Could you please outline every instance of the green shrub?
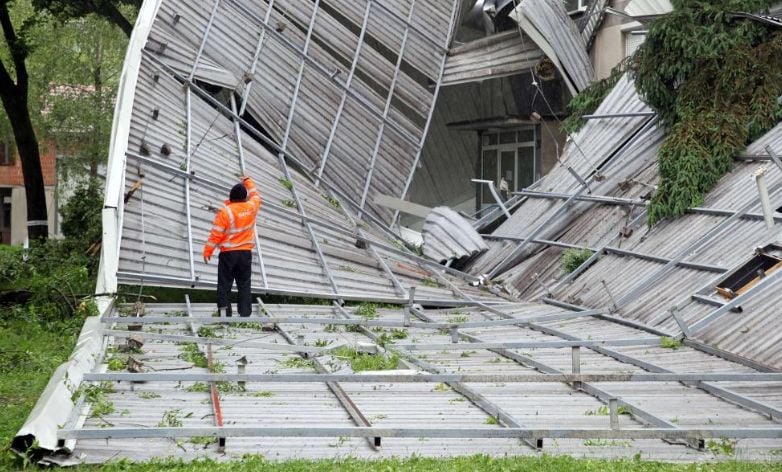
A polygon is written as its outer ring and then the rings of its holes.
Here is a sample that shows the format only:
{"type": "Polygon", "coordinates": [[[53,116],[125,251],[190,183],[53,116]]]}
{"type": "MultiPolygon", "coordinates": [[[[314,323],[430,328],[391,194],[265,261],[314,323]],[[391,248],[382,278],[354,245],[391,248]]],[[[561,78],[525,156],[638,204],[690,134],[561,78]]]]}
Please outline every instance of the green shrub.
{"type": "Polygon", "coordinates": [[[595,252],[587,248],[581,249],[572,248],[564,251],[561,258],[561,263],[564,274],[569,274],[573,272],[591,257],[595,252]]]}

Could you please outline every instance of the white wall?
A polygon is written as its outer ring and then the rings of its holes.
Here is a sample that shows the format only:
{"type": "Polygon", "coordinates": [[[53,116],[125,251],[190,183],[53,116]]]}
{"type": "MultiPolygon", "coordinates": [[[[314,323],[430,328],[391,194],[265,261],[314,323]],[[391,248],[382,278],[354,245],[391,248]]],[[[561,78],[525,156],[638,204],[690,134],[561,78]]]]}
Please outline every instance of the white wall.
{"type": "MultiPolygon", "coordinates": [[[[26,197],[24,187],[13,187],[12,192],[11,225],[11,245],[22,245],[27,237],[27,216],[26,197]]],[[[45,187],[45,194],[47,205],[49,232],[49,237],[56,237],[58,233],[56,225],[57,221],[56,215],[57,211],[55,206],[54,187],[45,187]]]]}

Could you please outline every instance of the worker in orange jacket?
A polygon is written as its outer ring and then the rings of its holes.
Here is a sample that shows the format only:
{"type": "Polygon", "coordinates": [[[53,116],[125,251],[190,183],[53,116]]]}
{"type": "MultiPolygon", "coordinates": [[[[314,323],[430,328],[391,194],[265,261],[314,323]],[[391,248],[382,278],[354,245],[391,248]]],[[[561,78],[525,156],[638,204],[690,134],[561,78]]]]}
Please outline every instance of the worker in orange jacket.
{"type": "Polygon", "coordinates": [[[218,309],[221,315],[232,316],[229,294],[235,279],[239,295],[237,307],[240,316],[245,317],[251,314],[251,275],[252,253],[255,243],[256,216],[261,205],[261,198],[252,179],[246,176],[232,188],[223,208],[217,211],[209,238],[204,247],[203,256],[205,264],[209,262],[215,249],[219,248],[217,300],[218,309]]]}

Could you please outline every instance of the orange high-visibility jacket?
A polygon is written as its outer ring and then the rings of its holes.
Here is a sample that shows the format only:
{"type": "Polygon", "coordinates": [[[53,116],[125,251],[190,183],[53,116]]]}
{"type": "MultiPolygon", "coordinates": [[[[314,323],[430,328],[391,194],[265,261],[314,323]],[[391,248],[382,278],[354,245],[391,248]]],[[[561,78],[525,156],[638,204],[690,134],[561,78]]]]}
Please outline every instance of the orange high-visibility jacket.
{"type": "Polygon", "coordinates": [[[217,211],[208,241],[204,247],[203,255],[206,259],[211,257],[216,247],[219,247],[221,252],[241,250],[253,250],[255,243],[255,232],[256,216],[261,204],[261,198],[252,179],[244,176],[243,183],[248,193],[248,199],[244,202],[232,202],[226,199],[224,207],[217,211]]]}

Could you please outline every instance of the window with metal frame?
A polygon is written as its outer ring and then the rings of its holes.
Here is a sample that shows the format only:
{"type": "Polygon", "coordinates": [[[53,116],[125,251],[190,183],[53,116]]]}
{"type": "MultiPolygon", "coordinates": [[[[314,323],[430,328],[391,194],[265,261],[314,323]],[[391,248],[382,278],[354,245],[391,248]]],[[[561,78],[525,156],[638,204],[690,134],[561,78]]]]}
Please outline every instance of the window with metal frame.
{"type": "MultiPolygon", "coordinates": [[[[481,179],[494,181],[497,188],[501,189],[503,180],[507,186],[507,192],[503,195],[507,198],[509,194],[527,187],[540,177],[541,170],[540,161],[540,141],[538,127],[534,125],[521,128],[506,129],[485,131],[481,137],[481,179]]],[[[483,208],[496,203],[488,186],[483,185],[481,191],[479,207],[483,208]]]]}

